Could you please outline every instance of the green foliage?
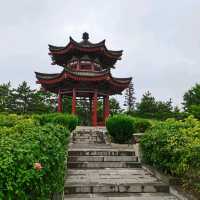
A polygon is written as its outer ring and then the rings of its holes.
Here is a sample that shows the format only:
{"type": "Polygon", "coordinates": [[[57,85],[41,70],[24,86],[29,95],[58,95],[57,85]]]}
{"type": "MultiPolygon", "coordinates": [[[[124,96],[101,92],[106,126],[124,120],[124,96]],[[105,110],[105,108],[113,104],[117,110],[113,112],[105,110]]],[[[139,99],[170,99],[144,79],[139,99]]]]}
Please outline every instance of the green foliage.
{"type": "MultiPolygon", "coordinates": [[[[91,105],[89,99],[85,98],[80,99],[82,100],[77,101],[76,110],[76,112],[79,118],[81,124],[85,126],[86,125],[91,125],[91,114],[90,116],[91,112],[90,107],[91,105]]],[[[71,108],[70,111],[71,113],[71,108]]]]}
{"type": "Polygon", "coordinates": [[[9,81],[7,84],[4,84],[0,85],[0,112],[4,112],[6,111],[7,113],[8,109],[7,110],[8,106],[8,105],[10,93],[10,88],[11,86],[9,81]]]}
{"type": "Polygon", "coordinates": [[[5,114],[0,114],[0,128],[3,127],[12,127],[16,125],[17,125],[17,123],[25,119],[29,118],[29,116],[25,115],[21,115],[19,116],[15,114],[9,114],[11,115],[5,114]]]}
{"type": "Polygon", "coordinates": [[[78,119],[77,117],[73,115],[59,114],[55,116],[53,120],[53,123],[62,125],[66,127],[71,131],[75,129],[78,123],[78,119]]]}
{"type": "Polygon", "coordinates": [[[49,199],[53,192],[59,192],[63,190],[64,176],[64,164],[66,149],[66,145],[69,139],[69,131],[63,126],[59,124],[51,123],[47,120],[48,123],[44,124],[44,120],[41,126],[39,115],[31,117],[25,116],[10,115],[6,116],[0,115],[0,158],[0,199],[49,199]],[[39,163],[42,165],[42,169],[38,170],[34,167],[35,163],[39,163]]]}
{"type": "Polygon", "coordinates": [[[180,111],[178,108],[178,107],[173,108],[171,99],[170,99],[167,101],[158,101],[152,96],[150,92],[148,92],[144,94],[140,102],[136,104],[136,110],[132,113],[130,113],[131,115],[139,117],[152,119],[165,120],[173,117],[177,119],[182,119],[186,117],[184,113],[180,112],[180,111]]]}
{"type": "Polygon", "coordinates": [[[116,115],[122,113],[123,111],[120,106],[119,102],[114,98],[110,98],[109,100],[110,114],[112,115],[116,115]]]}
{"type": "Polygon", "coordinates": [[[200,105],[200,84],[196,84],[195,86],[190,89],[184,94],[183,98],[184,102],[183,100],[184,109],[187,111],[189,110],[192,105],[200,105]]]}
{"type": "Polygon", "coordinates": [[[9,83],[0,85],[0,112],[14,113],[21,114],[43,113],[55,112],[56,108],[56,104],[55,97],[53,94],[39,90],[34,90],[29,87],[31,86],[28,86],[27,82],[23,81],[17,88],[12,89],[11,86],[10,81],[9,83]]]}
{"type": "Polygon", "coordinates": [[[125,115],[114,115],[116,116],[109,117],[106,122],[106,126],[109,134],[111,135],[113,142],[120,143],[127,143],[132,139],[133,129],[134,131],[133,121],[132,117],[125,115]]]}
{"type": "Polygon", "coordinates": [[[191,105],[188,109],[188,113],[191,114],[196,118],[200,119],[200,105],[191,105]]]}
{"type": "Polygon", "coordinates": [[[69,115],[64,113],[52,113],[50,114],[34,115],[33,114],[33,119],[34,119],[38,122],[39,122],[40,125],[44,125],[48,123],[60,124],[61,125],[67,128],[71,131],[75,129],[78,124],[78,120],[77,116],[73,115],[69,115]]]}
{"type": "Polygon", "coordinates": [[[133,118],[134,130],[133,132],[136,133],[143,133],[152,126],[151,125],[151,124],[149,120],[140,118],[133,118]]]}
{"type": "Polygon", "coordinates": [[[133,112],[135,107],[135,103],[136,97],[134,96],[135,94],[133,82],[131,81],[128,88],[125,90],[125,99],[124,106],[127,106],[127,111],[129,112],[133,112]]]}
{"type": "Polygon", "coordinates": [[[164,122],[158,122],[145,134],[141,140],[141,146],[143,158],[144,161],[170,174],[191,180],[191,178],[195,184],[195,180],[200,180],[200,126],[200,122],[192,117],[188,117],[185,121],[178,121],[171,119],[164,122]]]}
{"type": "Polygon", "coordinates": [[[152,96],[150,92],[148,92],[144,94],[141,100],[141,102],[136,104],[136,112],[137,116],[146,118],[150,118],[163,120],[169,118],[173,116],[173,110],[171,98],[170,100],[165,102],[163,101],[156,101],[156,99],[152,96]]]}

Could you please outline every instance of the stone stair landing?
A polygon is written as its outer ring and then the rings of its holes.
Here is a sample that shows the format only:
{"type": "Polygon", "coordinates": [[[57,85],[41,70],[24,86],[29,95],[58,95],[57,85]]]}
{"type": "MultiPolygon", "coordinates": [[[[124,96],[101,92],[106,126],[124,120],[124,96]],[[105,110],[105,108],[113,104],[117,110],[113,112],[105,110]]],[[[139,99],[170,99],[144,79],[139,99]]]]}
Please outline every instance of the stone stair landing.
{"type": "Polygon", "coordinates": [[[79,127],[73,133],[72,142],[70,145],[68,156],[68,168],[66,174],[64,193],[65,193],[65,199],[78,200],[92,199],[97,200],[139,200],[177,200],[177,198],[169,194],[169,186],[153,176],[150,172],[143,169],[134,151],[133,146],[123,145],[113,145],[107,142],[108,141],[105,134],[105,128],[79,127]]]}

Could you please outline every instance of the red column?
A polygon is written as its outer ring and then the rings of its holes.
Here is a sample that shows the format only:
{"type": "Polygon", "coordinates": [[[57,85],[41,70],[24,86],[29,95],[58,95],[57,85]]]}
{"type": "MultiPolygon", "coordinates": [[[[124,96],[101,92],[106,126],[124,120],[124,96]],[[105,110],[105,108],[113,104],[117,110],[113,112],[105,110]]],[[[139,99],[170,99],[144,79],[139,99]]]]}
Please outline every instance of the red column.
{"type": "Polygon", "coordinates": [[[57,111],[60,112],[62,112],[62,96],[60,92],[58,94],[58,107],[57,111]]]}
{"type": "Polygon", "coordinates": [[[93,96],[92,103],[92,126],[97,126],[97,91],[95,91],[93,96]]]}
{"type": "Polygon", "coordinates": [[[109,104],[109,96],[108,95],[104,97],[104,102],[103,100],[104,106],[104,123],[106,120],[109,116],[110,111],[109,104]]]}
{"type": "Polygon", "coordinates": [[[91,68],[92,66],[92,71],[95,71],[94,62],[92,62],[91,68]]]}
{"type": "Polygon", "coordinates": [[[74,88],[72,92],[73,93],[72,100],[72,114],[75,114],[76,112],[76,92],[74,88]]]}
{"type": "Polygon", "coordinates": [[[76,61],[78,62],[77,65],[76,69],[77,69],[78,72],[80,69],[80,60],[76,61]]]}

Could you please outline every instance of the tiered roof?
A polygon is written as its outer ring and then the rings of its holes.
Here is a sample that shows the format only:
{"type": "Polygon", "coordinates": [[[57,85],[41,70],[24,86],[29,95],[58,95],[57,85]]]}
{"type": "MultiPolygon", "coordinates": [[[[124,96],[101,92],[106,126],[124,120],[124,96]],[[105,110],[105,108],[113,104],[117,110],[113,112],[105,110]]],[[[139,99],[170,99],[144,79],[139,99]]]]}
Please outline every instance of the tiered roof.
{"type": "Polygon", "coordinates": [[[89,41],[89,37],[88,33],[84,33],[82,38],[84,39],[80,42],[76,42],[72,37],[70,37],[70,41],[66,46],[62,47],[55,46],[51,45],[49,45],[49,55],[51,55],[52,60],[52,64],[56,64],[61,66],[65,66],[67,62],[71,60],[74,56],[80,59],[85,54],[92,60],[99,58],[98,59],[101,63],[104,68],[109,68],[114,67],[114,65],[117,61],[121,59],[122,54],[123,50],[117,51],[108,50],[105,44],[105,40],[102,41],[98,43],[92,43],[89,41]]]}
{"type": "Polygon", "coordinates": [[[36,72],[36,76],[38,80],[37,83],[42,84],[43,87],[47,90],[57,93],[60,89],[64,91],[65,90],[72,90],[74,86],[78,87],[79,89],[87,87],[89,90],[93,91],[93,89],[98,89],[100,93],[101,92],[108,92],[110,94],[108,95],[120,94],[126,88],[127,88],[132,78],[118,78],[112,77],[112,76],[109,70],[105,70],[100,72],[96,72],[76,71],[71,71],[70,69],[66,70],[66,69],[61,72],[62,73],[52,74],[48,74],[40,73],[36,72]],[[101,90],[100,88],[102,88],[102,91],[101,90]],[[65,84],[68,83],[70,84],[65,84]]]}
{"type": "Polygon", "coordinates": [[[112,51],[107,49],[105,45],[105,40],[95,44],[89,41],[89,35],[86,33],[83,34],[83,41],[79,42],[74,41],[70,36],[70,41],[68,45],[64,47],[60,47],[49,45],[50,54],[54,63],[64,67],[62,73],[50,74],[36,72],[37,83],[41,84],[44,89],[52,92],[57,93],[62,90],[65,94],[67,91],[69,96],[74,88],[76,88],[83,92],[78,93],[80,96],[84,94],[89,96],[94,90],[98,90],[98,93],[105,94],[105,93],[110,95],[119,94],[126,88],[127,88],[132,78],[116,78],[111,76],[110,68],[113,67],[117,60],[121,59],[122,51],[112,51]],[[88,91],[85,93],[82,91],[88,91]]]}

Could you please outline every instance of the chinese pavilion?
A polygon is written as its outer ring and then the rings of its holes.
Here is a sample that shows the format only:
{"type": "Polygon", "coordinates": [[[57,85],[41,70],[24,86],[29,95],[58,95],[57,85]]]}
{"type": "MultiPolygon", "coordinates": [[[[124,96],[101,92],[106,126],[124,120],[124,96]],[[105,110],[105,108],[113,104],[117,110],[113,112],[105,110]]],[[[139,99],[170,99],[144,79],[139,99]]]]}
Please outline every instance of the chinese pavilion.
{"type": "Polygon", "coordinates": [[[122,51],[116,51],[108,50],[105,44],[105,40],[98,43],[91,43],[89,40],[89,33],[83,33],[82,41],[78,42],[74,40],[70,37],[70,41],[66,46],[62,47],[54,46],[49,44],[49,54],[52,60],[52,65],[58,65],[63,67],[62,73],[50,74],[35,72],[38,84],[41,84],[42,88],[46,91],[52,92],[58,94],[58,112],[62,112],[62,96],[71,96],[72,100],[72,114],[76,114],[76,99],[79,97],[89,98],[91,107],[91,122],[93,126],[98,126],[97,117],[97,103],[99,98],[103,98],[103,107],[104,123],[109,114],[109,95],[121,94],[122,91],[127,88],[132,78],[116,78],[111,75],[111,68],[114,68],[115,63],[120,60],[122,55],[122,51]]]}

